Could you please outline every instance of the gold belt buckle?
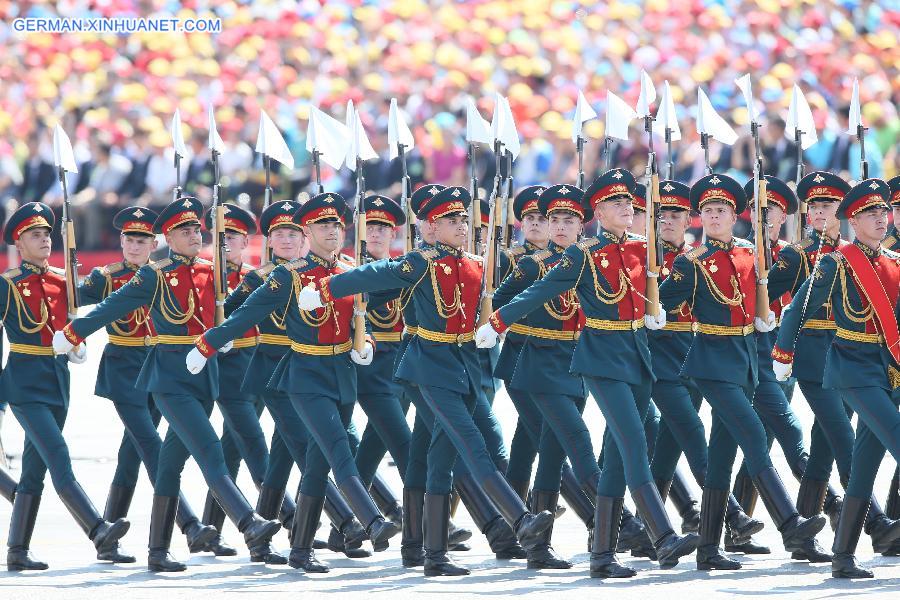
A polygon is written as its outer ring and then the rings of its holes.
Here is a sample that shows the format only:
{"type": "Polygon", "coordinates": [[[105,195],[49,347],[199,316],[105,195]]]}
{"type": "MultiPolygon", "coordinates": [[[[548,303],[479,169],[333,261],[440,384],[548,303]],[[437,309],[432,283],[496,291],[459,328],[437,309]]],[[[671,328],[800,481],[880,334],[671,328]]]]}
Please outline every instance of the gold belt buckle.
{"type": "Polygon", "coordinates": [[[463,334],[457,334],[456,337],[456,343],[460,348],[463,344],[465,340],[464,339],[465,335],[463,334]]]}
{"type": "Polygon", "coordinates": [[[144,336],[143,341],[145,347],[148,347],[152,345],[152,336],[148,334],[144,336]]]}
{"type": "Polygon", "coordinates": [[[637,320],[632,320],[631,323],[631,327],[632,331],[636,331],[639,328],[637,320]]]}

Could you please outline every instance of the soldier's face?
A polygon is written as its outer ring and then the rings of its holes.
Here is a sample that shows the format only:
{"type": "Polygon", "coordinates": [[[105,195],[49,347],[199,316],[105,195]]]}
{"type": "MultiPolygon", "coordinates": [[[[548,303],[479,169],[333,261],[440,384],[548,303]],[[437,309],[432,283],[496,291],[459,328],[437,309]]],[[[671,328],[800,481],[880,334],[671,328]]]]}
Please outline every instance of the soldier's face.
{"type": "Polygon", "coordinates": [[[367,250],[374,258],[379,259],[388,257],[390,253],[390,245],[393,239],[394,229],[388,226],[380,223],[367,223],[366,228],[366,234],[367,250]]]}
{"type": "Polygon", "coordinates": [[[435,240],[434,235],[434,229],[431,224],[426,221],[420,220],[422,219],[417,219],[417,227],[420,235],[423,241],[429,244],[433,244],[435,240]]]}
{"type": "Polygon", "coordinates": [[[659,236],[666,242],[679,246],[684,242],[685,233],[689,224],[689,211],[685,210],[660,209],[659,236]]]}
{"type": "Polygon", "coordinates": [[[632,226],[635,219],[635,213],[631,199],[618,199],[614,200],[601,202],[597,204],[597,213],[602,227],[607,230],[614,232],[624,232],[632,226]]]}
{"type": "Polygon", "coordinates": [[[317,254],[322,254],[326,255],[334,253],[341,247],[343,236],[343,224],[336,222],[327,222],[323,223],[315,223],[305,226],[304,231],[309,240],[311,250],[317,254]]]}
{"type": "Polygon", "coordinates": [[[467,215],[462,214],[437,218],[431,224],[433,228],[435,241],[449,245],[455,248],[460,248],[464,246],[467,240],[468,228],[468,222],[467,215]]]}
{"type": "Polygon", "coordinates": [[[23,259],[35,263],[40,263],[47,260],[50,256],[52,247],[50,235],[50,229],[46,227],[38,227],[27,230],[20,235],[19,239],[15,241],[15,245],[23,259]]]}
{"type": "Polygon", "coordinates": [[[813,201],[808,203],[807,211],[807,219],[810,226],[817,231],[821,232],[824,230],[831,230],[835,227],[839,226],[839,220],[836,215],[837,208],[839,203],[835,201],[813,201]]]}
{"type": "Polygon", "coordinates": [[[645,211],[639,210],[635,210],[634,216],[632,224],[628,229],[628,231],[634,234],[645,236],[647,227],[647,216],[645,211]]]}
{"type": "Polygon", "coordinates": [[[546,244],[550,236],[549,226],[549,222],[546,216],[538,212],[532,212],[525,215],[522,221],[522,227],[525,240],[537,245],[542,246],[546,244]]]}
{"type": "Polygon", "coordinates": [[[550,239],[556,244],[565,248],[577,242],[578,238],[583,229],[583,224],[580,218],[572,213],[564,212],[555,212],[550,215],[548,223],[550,239]]]}
{"type": "Polygon", "coordinates": [[[857,238],[864,243],[873,246],[878,244],[886,235],[888,223],[888,212],[887,208],[877,207],[862,211],[849,219],[849,223],[853,228],[857,238]]]}
{"type": "Polygon", "coordinates": [[[736,215],[733,207],[729,204],[718,202],[711,202],[704,205],[700,211],[701,223],[707,236],[716,239],[726,241],[731,239],[733,228],[736,222],[736,215]]]}
{"type": "Polygon", "coordinates": [[[131,234],[120,234],[120,243],[125,260],[136,265],[143,265],[148,263],[151,253],[156,250],[158,246],[158,242],[155,235],[131,234]]]}
{"type": "Polygon", "coordinates": [[[895,223],[895,227],[900,228],[900,207],[895,206],[892,210],[893,220],[894,225],[895,223]]]}
{"type": "Polygon", "coordinates": [[[183,225],[172,230],[165,236],[168,244],[172,251],[179,254],[191,257],[198,255],[202,246],[202,239],[199,225],[183,225]]]}
{"type": "Polygon", "coordinates": [[[274,255],[280,258],[288,260],[294,260],[304,255],[308,250],[308,243],[306,237],[301,231],[294,228],[286,227],[279,227],[269,231],[269,245],[274,255]]]}
{"type": "Polygon", "coordinates": [[[226,255],[228,260],[235,263],[241,263],[243,251],[246,249],[249,243],[249,236],[247,235],[226,231],[225,235],[226,251],[226,255]]]}
{"type": "MultiPolygon", "coordinates": [[[[786,221],[787,215],[785,211],[778,205],[773,203],[767,203],[767,221],[769,225],[768,230],[770,240],[773,242],[777,241],[783,225],[786,221]]],[[[751,212],[754,210],[752,201],[748,205],[751,212]]]]}

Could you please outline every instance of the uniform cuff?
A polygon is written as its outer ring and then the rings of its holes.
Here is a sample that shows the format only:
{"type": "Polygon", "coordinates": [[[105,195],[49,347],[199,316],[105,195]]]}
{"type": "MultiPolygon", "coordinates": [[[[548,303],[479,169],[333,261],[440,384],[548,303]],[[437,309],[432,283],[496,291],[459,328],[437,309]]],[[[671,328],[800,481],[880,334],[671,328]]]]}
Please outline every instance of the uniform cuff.
{"type": "Polygon", "coordinates": [[[331,276],[328,276],[318,281],[318,286],[322,303],[325,304],[331,303],[334,299],[330,289],[330,282],[331,276]]]}
{"type": "Polygon", "coordinates": [[[794,356],[793,352],[787,352],[775,346],[772,351],[771,355],[774,360],[781,363],[785,364],[789,364],[793,362],[794,356]]]}
{"type": "Polygon", "coordinates": [[[62,330],[66,339],[74,346],[78,346],[84,339],[76,334],[72,328],[72,324],[70,321],[62,330]]]}
{"type": "Polygon", "coordinates": [[[499,311],[495,311],[490,315],[489,321],[492,326],[497,333],[502,334],[509,327],[505,324],[500,316],[499,311]]]}
{"type": "Polygon", "coordinates": [[[200,336],[199,336],[195,342],[195,345],[204,357],[209,358],[217,353],[217,349],[208,343],[205,338],[205,334],[200,336]]]}

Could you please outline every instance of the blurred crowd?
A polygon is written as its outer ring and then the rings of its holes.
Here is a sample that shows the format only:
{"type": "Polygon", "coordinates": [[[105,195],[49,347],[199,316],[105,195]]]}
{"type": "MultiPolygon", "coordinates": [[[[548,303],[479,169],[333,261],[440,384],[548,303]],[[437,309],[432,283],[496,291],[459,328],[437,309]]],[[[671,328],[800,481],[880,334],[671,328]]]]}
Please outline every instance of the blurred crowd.
{"type": "MultiPolygon", "coordinates": [[[[801,156],[785,127],[791,88],[799,83],[813,110],[820,142],[803,153],[805,165],[859,178],[859,147],[846,131],[852,84],[858,77],[870,176],[889,177],[900,172],[900,0],[737,0],[633,1],[471,0],[462,2],[411,0],[185,0],[63,0],[53,3],[0,0],[0,172],[0,198],[61,204],[61,191],[52,162],[52,127],[60,122],[72,139],[80,169],[68,179],[82,249],[113,247],[117,239],[107,225],[116,209],[133,204],[156,206],[170,202],[175,184],[207,201],[213,176],[206,147],[208,104],[214,106],[219,131],[227,147],[220,164],[224,199],[260,207],[265,174],[254,148],[262,108],[282,130],[296,163],[293,171],[277,167],[272,178],[276,199],[311,191],[314,176],[304,141],[309,106],[317,106],[342,121],[347,100],[354,100],[379,159],[365,164],[367,189],[384,193],[399,194],[400,164],[388,158],[387,120],[390,98],[397,98],[417,141],[407,163],[413,184],[425,181],[469,185],[464,106],[471,97],[489,121],[496,91],[508,96],[523,146],[514,168],[516,186],[575,181],[577,173],[571,123],[578,91],[582,91],[601,117],[587,124],[586,179],[603,169],[603,121],[607,89],[635,104],[641,69],[647,70],[661,93],[663,80],[670,83],[683,135],[669,156],[660,138],[655,141],[661,163],[674,162],[675,178],[689,182],[701,176],[705,165],[694,124],[698,85],[741,137],[732,148],[713,142],[709,154],[713,168],[745,180],[751,173],[753,151],[746,110],[733,79],[749,71],[762,117],[761,138],[767,172],[792,181],[801,156]],[[107,17],[158,15],[219,17],[223,26],[220,34],[55,35],[14,33],[10,24],[18,17],[107,17]],[[182,115],[188,152],[177,183],[169,125],[176,107],[182,115]]],[[[614,143],[609,160],[642,175],[647,158],[647,137],[636,120],[630,141],[614,143]]],[[[323,187],[350,196],[356,191],[353,172],[322,167],[323,187]]],[[[491,181],[495,164],[488,148],[478,154],[476,173],[483,185],[491,181]]]]}

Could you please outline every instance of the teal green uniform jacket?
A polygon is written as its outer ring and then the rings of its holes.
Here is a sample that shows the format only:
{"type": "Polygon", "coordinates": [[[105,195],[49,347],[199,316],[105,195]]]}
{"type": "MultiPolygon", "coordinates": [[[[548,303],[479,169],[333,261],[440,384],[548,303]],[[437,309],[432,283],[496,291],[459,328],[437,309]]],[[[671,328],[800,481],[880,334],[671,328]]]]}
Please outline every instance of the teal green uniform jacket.
{"type": "Polygon", "coordinates": [[[368,298],[367,317],[372,334],[376,341],[375,352],[372,363],[365,366],[357,366],[358,387],[360,395],[377,394],[389,394],[398,398],[402,395],[402,387],[394,378],[395,366],[403,344],[401,340],[404,324],[402,306],[404,300],[399,289],[371,293],[368,298]]]}
{"type": "Polygon", "coordinates": [[[644,318],[646,282],[646,241],[630,235],[621,240],[611,233],[601,229],[597,236],[570,246],[559,261],[546,275],[493,314],[491,320],[497,331],[502,331],[551,300],[573,289],[587,320],[585,328],[577,342],[570,366],[572,374],[613,379],[636,385],[653,377],[646,330],[637,323],[644,318]],[[634,323],[634,328],[619,330],[592,327],[593,319],[634,323]]]}
{"type": "MultiPolygon", "coordinates": [[[[669,381],[679,381],[683,364],[693,342],[694,332],[688,328],[694,319],[686,303],[676,311],[667,313],[667,325],[665,329],[648,332],[653,369],[658,380],[669,381]]],[[[692,249],[684,246],[680,248],[663,241],[664,258],[660,276],[660,283],[664,282],[670,274],[677,257],[692,249]]]]}
{"type": "Polygon", "coordinates": [[[38,355],[15,350],[20,345],[32,350],[38,346],[45,352],[52,347],[52,338],[55,331],[63,327],[67,319],[67,303],[64,273],[59,269],[41,267],[24,261],[21,266],[7,271],[0,278],[0,297],[3,309],[2,319],[10,345],[10,351],[6,367],[0,375],[0,395],[12,405],[36,403],[67,407],[69,399],[70,379],[67,356],[63,355],[55,356],[51,354],[38,355]]]}
{"type": "MultiPolygon", "coordinates": [[[[251,327],[239,338],[235,339],[235,347],[227,353],[218,356],[220,401],[227,401],[228,397],[240,396],[242,391],[242,385],[245,375],[248,371],[255,350],[257,335],[257,327],[251,327]]],[[[253,270],[252,266],[246,264],[240,265],[227,262],[227,279],[229,289],[233,290],[239,288],[244,277],[253,270]]]]}
{"type": "MultiPolygon", "coordinates": [[[[827,389],[841,389],[858,387],[879,386],[889,391],[893,389],[888,374],[890,368],[892,380],[900,378],[893,360],[884,343],[870,343],[841,337],[841,330],[862,334],[878,334],[877,319],[870,309],[868,301],[857,286],[850,268],[841,254],[834,252],[820,259],[811,277],[800,288],[789,307],[784,312],[773,357],[782,362],[791,362],[795,351],[795,340],[802,323],[830,301],[838,333],[827,350],[823,387],[827,389]],[[811,287],[805,316],[802,309],[807,291],[811,287]]],[[[896,307],[900,286],[900,254],[885,250],[874,251],[854,241],[870,259],[889,298],[896,307]]]]}
{"type": "Polygon", "coordinates": [[[134,387],[147,392],[160,393],[187,394],[200,398],[218,398],[218,363],[213,359],[199,376],[190,375],[185,366],[185,357],[193,347],[192,341],[215,323],[215,297],[212,262],[172,253],[168,258],[143,266],[127,284],[109,295],[88,314],[71,322],[64,330],[70,342],[77,343],[99,329],[145,306],[150,307],[150,317],[160,342],[150,349],[134,387]],[[165,343],[167,336],[178,336],[170,339],[178,343],[165,343]]]}
{"type": "MultiPolygon", "coordinates": [[[[511,381],[518,359],[519,353],[525,340],[525,336],[514,332],[508,332],[494,366],[493,376],[507,383],[511,381]]],[[[522,256],[528,255],[541,250],[538,247],[526,241],[523,245],[513,247],[501,254],[501,271],[507,271],[501,282],[507,281],[511,272],[522,256]]],[[[495,311],[511,299],[515,295],[499,296],[497,294],[503,283],[494,291],[493,306],[495,311]]]]}
{"type": "Polygon", "coordinates": [[[660,287],[660,302],[670,316],[677,312],[685,302],[698,324],[699,329],[692,342],[681,371],[682,376],[735,383],[749,390],[755,389],[758,379],[758,361],[756,339],[753,329],[756,307],[756,280],[753,245],[745,240],[734,238],[731,242],[725,243],[710,239],[703,245],[675,258],[670,274],[660,287]],[[736,328],[746,328],[746,335],[717,335],[703,332],[704,326],[736,328]]]}

